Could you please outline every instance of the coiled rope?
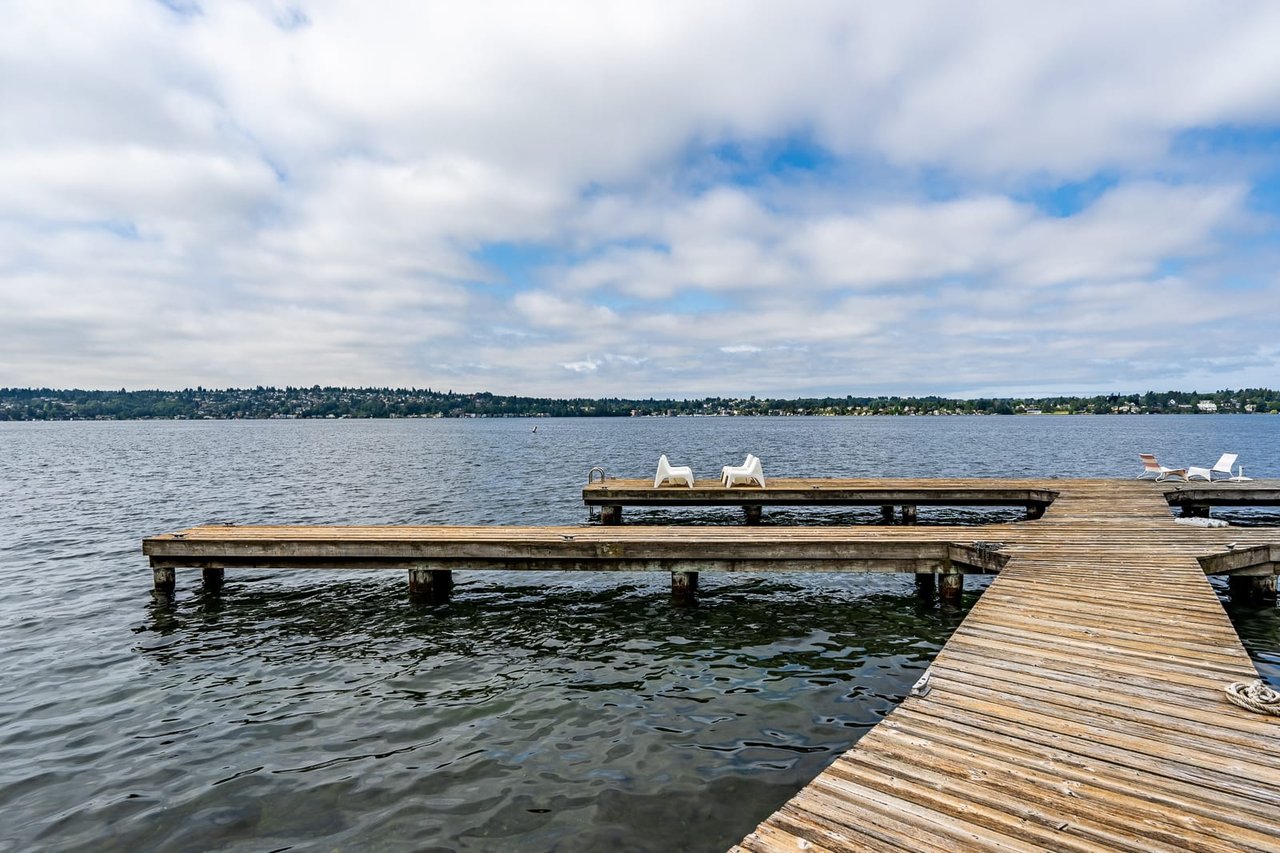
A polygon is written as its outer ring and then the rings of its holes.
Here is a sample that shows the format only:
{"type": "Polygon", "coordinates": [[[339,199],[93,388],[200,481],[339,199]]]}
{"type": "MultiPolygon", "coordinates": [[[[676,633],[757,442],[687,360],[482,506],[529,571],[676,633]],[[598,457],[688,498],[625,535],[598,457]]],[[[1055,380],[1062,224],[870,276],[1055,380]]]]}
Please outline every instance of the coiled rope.
{"type": "Polygon", "coordinates": [[[1261,680],[1256,680],[1251,683],[1236,682],[1228,685],[1225,689],[1227,699],[1238,706],[1260,713],[1280,716],[1280,693],[1264,684],[1261,680]]]}

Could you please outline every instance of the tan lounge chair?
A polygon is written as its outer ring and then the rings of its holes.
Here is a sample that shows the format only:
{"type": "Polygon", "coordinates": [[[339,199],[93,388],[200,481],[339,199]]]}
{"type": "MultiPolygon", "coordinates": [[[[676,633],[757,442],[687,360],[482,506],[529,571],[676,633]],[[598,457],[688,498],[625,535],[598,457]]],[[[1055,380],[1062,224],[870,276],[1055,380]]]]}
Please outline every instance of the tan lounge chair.
{"type": "Polygon", "coordinates": [[[1162,481],[1170,477],[1179,477],[1186,481],[1189,471],[1185,468],[1171,468],[1161,465],[1153,454],[1139,454],[1144,470],[1136,477],[1140,480],[1153,473],[1157,482],[1162,481]]]}

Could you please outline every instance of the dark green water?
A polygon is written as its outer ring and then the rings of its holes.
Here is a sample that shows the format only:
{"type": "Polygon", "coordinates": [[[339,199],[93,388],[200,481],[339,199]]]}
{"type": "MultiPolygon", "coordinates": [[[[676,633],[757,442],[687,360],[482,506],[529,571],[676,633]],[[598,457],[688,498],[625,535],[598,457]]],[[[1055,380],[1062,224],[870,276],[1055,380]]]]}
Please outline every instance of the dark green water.
{"type": "MultiPolygon", "coordinates": [[[[1139,449],[1197,465],[1230,448],[1259,477],[1280,472],[1280,418],[1048,418],[543,421],[537,434],[518,421],[0,424],[0,633],[0,850],[98,850],[720,850],[735,842],[895,706],[954,629],[982,587],[970,580],[964,609],[918,604],[906,577],[704,576],[698,607],[671,607],[668,577],[638,574],[462,573],[452,602],[422,609],[408,605],[400,573],[230,571],[222,598],[201,595],[197,572],[179,572],[179,600],[170,608],[150,603],[150,572],[138,550],[141,536],[205,521],[328,523],[582,523],[579,487],[593,463],[621,476],[645,474],[661,451],[705,474],[753,449],[773,472],[801,475],[1132,475],[1139,449]]],[[[1280,623],[1275,608],[1231,608],[1233,619],[1264,674],[1280,683],[1280,623]]],[[[859,513],[769,513],[772,522],[857,523],[859,513]]],[[[983,513],[939,511],[924,521],[980,521],[983,513]]],[[[1237,513],[1238,522],[1276,524],[1275,514],[1237,513]]],[[[647,522],[689,521],[688,515],[644,513],[647,522]]],[[[695,514],[698,523],[736,521],[735,514],[695,514]]]]}

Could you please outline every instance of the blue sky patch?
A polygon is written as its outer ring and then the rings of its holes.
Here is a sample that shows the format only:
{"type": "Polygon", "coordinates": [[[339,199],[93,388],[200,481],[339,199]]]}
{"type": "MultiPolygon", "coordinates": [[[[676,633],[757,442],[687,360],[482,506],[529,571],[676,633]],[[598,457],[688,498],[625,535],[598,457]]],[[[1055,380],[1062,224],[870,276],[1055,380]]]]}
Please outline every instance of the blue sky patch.
{"type": "Polygon", "coordinates": [[[537,270],[566,260],[564,255],[545,245],[529,243],[498,242],[485,244],[482,248],[472,254],[473,259],[496,271],[499,275],[496,283],[515,291],[533,289],[542,285],[537,279],[537,270]]]}
{"type": "Polygon", "coordinates": [[[1046,215],[1057,218],[1067,218],[1078,214],[1090,206],[1105,193],[1119,184],[1119,180],[1114,173],[1100,173],[1082,180],[1035,187],[1013,195],[1015,199],[1033,204],[1037,209],[1046,215]]]}
{"type": "Polygon", "coordinates": [[[1190,156],[1209,154],[1227,154],[1235,156],[1245,156],[1262,154],[1274,157],[1280,154],[1280,126],[1246,126],[1225,125],[1221,126],[1193,128],[1178,133],[1172,140],[1171,150],[1175,155],[1190,156]]]}
{"type": "Polygon", "coordinates": [[[777,179],[796,178],[806,174],[821,174],[833,171],[840,166],[840,161],[829,151],[814,141],[809,133],[797,133],[788,136],[755,140],[725,140],[709,144],[692,146],[685,155],[682,171],[695,189],[704,189],[717,185],[727,184],[740,187],[755,187],[777,179]]]}
{"type": "Polygon", "coordinates": [[[1234,179],[1247,180],[1251,185],[1246,203],[1251,210],[1280,215],[1280,126],[1263,125],[1251,126],[1225,125],[1190,129],[1176,135],[1171,144],[1171,151],[1177,158],[1207,163],[1215,172],[1234,179]]]}
{"type": "MultiPolygon", "coordinates": [[[[1251,209],[1272,214],[1280,214],[1280,165],[1278,168],[1254,183],[1248,194],[1246,202],[1251,209]]],[[[1273,231],[1268,238],[1273,241],[1280,239],[1280,235],[1273,231]]]]}

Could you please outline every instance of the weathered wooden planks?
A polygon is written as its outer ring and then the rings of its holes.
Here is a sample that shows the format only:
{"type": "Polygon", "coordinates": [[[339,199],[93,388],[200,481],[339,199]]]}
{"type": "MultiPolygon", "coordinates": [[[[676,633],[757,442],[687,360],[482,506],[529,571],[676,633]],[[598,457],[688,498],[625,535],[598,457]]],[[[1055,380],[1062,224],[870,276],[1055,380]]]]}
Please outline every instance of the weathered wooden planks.
{"type": "Polygon", "coordinates": [[[979,573],[998,570],[1006,557],[938,536],[913,537],[903,530],[891,542],[827,534],[817,529],[758,531],[744,539],[738,531],[710,528],[445,528],[323,528],[211,526],[144,539],[143,549],[154,569],[259,567],[282,568],[354,568],[576,571],[781,571],[979,573]]]}
{"type": "Polygon", "coordinates": [[[632,506],[798,505],[851,506],[904,505],[1015,506],[1051,504],[1057,492],[1045,481],[1002,479],[939,479],[769,478],[767,487],[751,486],[724,487],[718,480],[698,480],[692,488],[685,485],[664,485],[654,489],[650,480],[605,480],[587,484],[583,489],[583,501],[589,506],[617,505],[632,506]]]}
{"type": "Polygon", "coordinates": [[[720,562],[728,570],[795,570],[787,563],[804,563],[804,570],[871,570],[908,571],[908,561],[921,561],[925,572],[948,558],[964,567],[979,564],[980,543],[998,543],[997,556],[979,569],[996,570],[1006,556],[1052,543],[1060,571],[1067,571],[1078,549],[1115,548],[1138,561],[1149,544],[1163,546],[1151,568],[1159,568],[1168,549],[1213,562],[1213,571],[1247,571],[1265,563],[1253,548],[1274,548],[1275,532],[1259,528],[1204,529],[1172,525],[1163,498],[1167,483],[1080,480],[1076,481],[1014,481],[1019,489],[1066,489],[1041,521],[977,526],[849,527],[476,527],[454,526],[339,527],[319,526],[205,526],[144,539],[143,550],[155,567],[231,567],[249,565],[295,567],[399,567],[424,561],[441,561],[474,568],[535,568],[572,570],[667,569],[670,561],[720,562]],[[1115,502],[1144,496],[1150,499],[1144,516],[1116,511],[1115,502]]]}
{"type": "Polygon", "coordinates": [[[1041,522],[1006,526],[999,534],[1010,560],[936,659],[930,670],[933,688],[927,696],[909,699],[734,849],[743,851],[846,850],[1280,850],[1280,721],[1251,714],[1223,701],[1222,687],[1232,680],[1252,680],[1257,674],[1204,576],[1227,543],[1253,548],[1251,555],[1222,563],[1256,566],[1271,561],[1277,531],[1256,529],[1200,530],[1173,524],[1162,486],[1075,481],[1061,484],[1059,497],[1041,522]]]}
{"type": "MultiPolygon", "coordinates": [[[[202,568],[212,587],[220,586],[221,570],[246,566],[284,568],[389,568],[419,572],[470,569],[569,571],[775,571],[902,572],[942,576],[941,592],[950,598],[960,595],[959,577],[966,573],[998,571],[1010,556],[1052,542],[1058,573],[1068,572],[1079,548],[1113,547],[1134,562],[1150,542],[1163,543],[1164,550],[1203,560],[1206,571],[1255,576],[1240,582],[1256,593],[1273,583],[1272,534],[1267,530],[1234,528],[1223,530],[1171,526],[1163,498],[1171,488],[1168,484],[1100,480],[1044,481],[982,481],[966,487],[966,481],[933,479],[904,481],[840,481],[844,496],[857,487],[869,502],[932,494],[934,499],[961,500],[974,493],[1057,494],[1054,510],[1044,521],[950,528],[941,526],[757,528],[711,527],[388,527],[208,526],[147,538],[142,545],[153,567],[157,592],[172,594],[176,568],[202,568]],[[1144,516],[1112,511],[1113,500],[1148,499],[1144,516]]],[[[1043,595],[1072,595],[1074,580],[1059,589],[1060,581],[1041,579],[1043,595]]],[[[1090,575],[1090,583],[1099,590],[1117,582],[1090,575]]],[[[1142,595],[1177,599],[1179,593],[1146,590],[1142,595]]],[[[922,581],[918,589],[926,595],[936,584],[922,581]]],[[[1158,572],[1163,555],[1147,567],[1158,572]]],[[[426,588],[411,576],[411,588],[426,588]]]]}

